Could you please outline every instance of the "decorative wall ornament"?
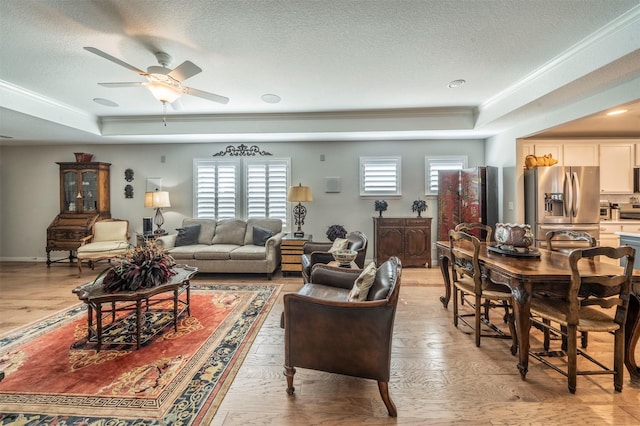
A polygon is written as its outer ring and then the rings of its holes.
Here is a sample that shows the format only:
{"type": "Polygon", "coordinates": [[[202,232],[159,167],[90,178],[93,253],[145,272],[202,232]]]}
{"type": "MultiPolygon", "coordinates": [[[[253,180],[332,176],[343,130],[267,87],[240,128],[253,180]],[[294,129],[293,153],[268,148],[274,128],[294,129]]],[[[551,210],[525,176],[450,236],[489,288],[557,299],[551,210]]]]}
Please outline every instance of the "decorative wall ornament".
{"type": "Polygon", "coordinates": [[[127,184],[124,189],[125,194],[125,198],[133,198],[134,193],[133,188],[131,185],[127,184]]]}
{"type": "Polygon", "coordinates": [[[274,155],[270,153],[265,151],[261,151],[257,145],[253,145],[250,147],[244,144],[240,144],[237,148],[231,145],[227,146],[226,149],[215,154],[212,156],[223,156],[227,155],[234,156],[254,156],[258,155],[263,156],[269,156],[274,155]]]}
{"type": "Polygon", "coordinates": [[[124,173],[125,177],[126,182],[130,182],[134,180],[134,172],[132,169],[128,168],[129,169],[126,169],[124,173]]]}

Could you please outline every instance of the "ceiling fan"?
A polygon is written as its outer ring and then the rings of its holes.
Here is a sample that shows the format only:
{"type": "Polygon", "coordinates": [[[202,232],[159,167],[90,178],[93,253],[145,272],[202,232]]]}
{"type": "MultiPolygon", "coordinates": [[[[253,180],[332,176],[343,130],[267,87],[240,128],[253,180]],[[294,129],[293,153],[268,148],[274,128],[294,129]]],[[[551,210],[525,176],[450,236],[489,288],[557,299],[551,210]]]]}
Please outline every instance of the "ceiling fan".
{"type": "Polygon", "coordinates": [[[168,102],[176,110],[181,109],[179,99],[183,94],[187,94],[220,103],[225,104],[229,102],[229,98],[189,87],[183,85],[182,82],[195,75],[203,71],[197,66],[190,61],[185,61],[174,69],[170,69],[171,57],[168,53],[160,52],[154,53],[160,66],[149,66],[146,72],[115,57],[105,52],[93,47],[84,47],[84,49],[135,72],[140,75],[146,78],[147,81],[141,82],[132,82],[98,83],[99,85],[112,88],[117,87],[135,87],[142,86],[147,88],[157,100],[163,103],[164,107],[168,102]]]}

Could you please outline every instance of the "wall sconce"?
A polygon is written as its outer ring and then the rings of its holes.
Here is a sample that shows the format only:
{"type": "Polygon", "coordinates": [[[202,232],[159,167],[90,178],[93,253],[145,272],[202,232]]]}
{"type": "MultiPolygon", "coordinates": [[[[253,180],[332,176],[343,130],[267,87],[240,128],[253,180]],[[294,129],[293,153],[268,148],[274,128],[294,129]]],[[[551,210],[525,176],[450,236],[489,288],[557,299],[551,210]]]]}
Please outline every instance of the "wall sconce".
{"type": "Polygon", "coordinates": [[[145,197],[144,206],[150,208],[156,208],[156,213],[154,219],[154,223],[158,226],[154,233],[158,235],[163,235],[167,233],[162,227],[164,220],[161,208],[170,207],[169,193],[165,191],[160,191],[156,190],[155,192],[146,192],[145,197]]]}
{"type": "Polygon", "coordinates": [[[293,232],[295,237],[305,237],[301,227],[303,225],[306,214],[306,208],[300,202],[312,202],[312,194],[310,186],[302,186],[301,183],[297,186],[291,186],[288,191],[287,198],[288,202],[298,202],[298,204],[294,206],[292,210],[295,221],[295,225],[297,225],[297,231],[293,232]]]}

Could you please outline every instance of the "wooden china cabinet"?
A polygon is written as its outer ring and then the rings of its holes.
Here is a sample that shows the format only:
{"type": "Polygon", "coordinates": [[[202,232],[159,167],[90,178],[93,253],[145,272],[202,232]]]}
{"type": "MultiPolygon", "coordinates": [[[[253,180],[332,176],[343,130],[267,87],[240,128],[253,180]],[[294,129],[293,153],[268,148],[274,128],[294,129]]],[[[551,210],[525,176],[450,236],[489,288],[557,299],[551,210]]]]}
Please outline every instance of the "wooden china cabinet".
{"type": "Polygon", "coordinates": [[[110,163],[92,162],[58,162],[59,167],[60,207],[60,212],[47,229],[47,239],[46,250],[48,267],[52,262],[50,256],[50,251],[69,251],[69,261],[73,262],[75,250],[79,247],[81,238],[90,234],[93,224],[98,220],[111,219],[110,206],[110,163]]]}

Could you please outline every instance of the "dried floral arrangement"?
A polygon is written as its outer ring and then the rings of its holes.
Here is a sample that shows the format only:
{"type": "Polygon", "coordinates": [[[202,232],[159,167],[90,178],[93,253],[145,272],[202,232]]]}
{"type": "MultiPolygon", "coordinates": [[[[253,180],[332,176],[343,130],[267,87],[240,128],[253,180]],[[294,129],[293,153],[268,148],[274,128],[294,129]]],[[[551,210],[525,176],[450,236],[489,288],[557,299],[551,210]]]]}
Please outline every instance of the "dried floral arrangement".
{"type": "Polygon", "coordinates": [[[412,211],[414,212],[418,212],[418,217],[421,217],[421,213],[427,209],[427,204],[425,200],[414,200],[412,206],[412,211]]]}
{"type": "Polygon", "coordinates": [[[385,200],[375,200],[374,205],[374,209],[379,212],[379,216],[382,217],[382,212],[387,210],[388,204],[385,200]]]}
{"type": "Polygon", "coordinates": [[[134,291],[144,288],[151,288],[167,282],[171,276],[177,274],[173,269],[176,263],[173,258],[162,245],[152,241],[147,241],[143,246],[130,248],[127,253],[111,261],[115,264],[98,275],[97,279],[104,275],[102,283],[103,288],[106,292],[113,293],[119,291],[134,291]]]}
{"type": "Polygon", "coordinates": [[[342,225],[336,224],[329,226],[327,231],[326,234],[327,238],[331,241],[335,241],[336,238],[345,238],[347,234],[347,231],[342,225]]]}

